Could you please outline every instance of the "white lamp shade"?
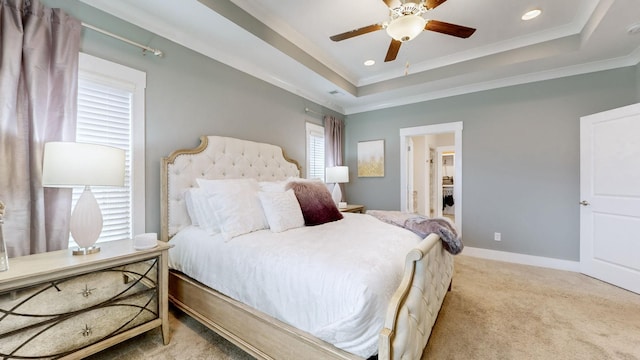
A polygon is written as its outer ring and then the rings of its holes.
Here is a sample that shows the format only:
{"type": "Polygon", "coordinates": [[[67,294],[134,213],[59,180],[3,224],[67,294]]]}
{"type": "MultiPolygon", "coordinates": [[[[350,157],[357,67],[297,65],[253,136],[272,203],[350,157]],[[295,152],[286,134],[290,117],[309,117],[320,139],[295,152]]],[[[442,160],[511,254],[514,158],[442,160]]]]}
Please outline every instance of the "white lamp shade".
{"type": "Polygon", "coordinates": [[[347,166],[335,166],[326,168],[326,183],[349,183],[349,170],[347,166]]]}
{"type": "Polygon", "coordinates": [[[69,142],[50,142],[45,144],[44,152],[42,184],[47,187],[66,187],[91,185],[92,186],[124,186],[125,150],[103,145],[69,142]]]}
{"type": "Polygon", "coordinates": [[[391,21],[386,28],[387,34],[396,40],[403,42],[411,40],[420,34],[424,30],[426,23],[426,19],[418,15],[405,15],[391,21]]]}

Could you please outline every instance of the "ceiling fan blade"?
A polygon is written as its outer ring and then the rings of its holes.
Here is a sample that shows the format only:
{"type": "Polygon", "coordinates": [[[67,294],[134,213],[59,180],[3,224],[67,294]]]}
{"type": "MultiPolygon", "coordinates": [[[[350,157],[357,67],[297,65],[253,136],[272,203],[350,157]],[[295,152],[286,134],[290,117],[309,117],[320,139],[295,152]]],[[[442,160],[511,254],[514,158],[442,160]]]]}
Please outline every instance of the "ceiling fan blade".
{"type": "MultiPolygon", "coordinates": [[[[391,9],[393,9],[401,6],[402,4],[403,3],[399,0],[383,0],[383,1],[386,5],[388,7],[391,9]]],[[[447,0],[443,0],[445,1],[447,0]]]]}
{"type": "Polygon", "coordinates": [[[443,3],[447,1],[448,0],[426,0],[425,3],[426,6],[428,10],[434,9],[443,3]]]}
{"type": "Polygon", "coordinates": [[[395,60],[398,54],[402,42],[394,39],[392,39],[387,53],[384,61],[387,62],[395,60]]]}
{"type": "Polygon", "coordinates": [[[381,24],[374,24],[361,28],[360,28],[343,33],[331,36],[330,39],[337,42],[357,36],[372,32],[379,30],[383,28],[381,24]]]}
{"type": "Polygon", "coordinates": [[[425,26],[425,30],[433,31],[461,38],[467,38],[471,36],[476,30],[476,29],[458,25],[448,23],[435,20],[429,20],[425,26]]]}

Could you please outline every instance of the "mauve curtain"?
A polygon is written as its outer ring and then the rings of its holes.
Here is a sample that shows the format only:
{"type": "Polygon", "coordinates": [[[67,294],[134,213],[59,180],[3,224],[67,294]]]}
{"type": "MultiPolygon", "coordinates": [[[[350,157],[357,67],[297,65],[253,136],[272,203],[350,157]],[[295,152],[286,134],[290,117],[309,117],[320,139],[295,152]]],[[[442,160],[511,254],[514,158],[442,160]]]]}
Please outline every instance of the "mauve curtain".
{"type": "MultiPolygon", "coordinates": [[[[331,116],[327,115],[324,117],[325,139],[325,163],[326,167],[340,166],[343,165],[344,130],[344,121],[331,116]]],[[[342,197],[341,202],[345,197],[344,184],[338,184],[342,193],[342,197]]]]}
{"type": "Polygon", "coordinates": [[[19,256],[67,248],[69,236],[69,221],[71,206],[71,189],[43,188],[41,184],[44,143],[51,141],[75,141],[78,59],[80,41],[81,23],[60,10],[47,8],[37,0],[0,0],[0,198],[6,205],[4,230],[9,256],[19,256]]]}

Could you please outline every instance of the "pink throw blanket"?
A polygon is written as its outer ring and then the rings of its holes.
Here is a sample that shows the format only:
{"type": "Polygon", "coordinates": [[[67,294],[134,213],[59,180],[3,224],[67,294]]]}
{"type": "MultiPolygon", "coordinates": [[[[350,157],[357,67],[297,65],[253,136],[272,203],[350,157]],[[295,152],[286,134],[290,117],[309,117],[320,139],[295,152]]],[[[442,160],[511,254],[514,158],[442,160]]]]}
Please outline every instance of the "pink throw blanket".
{"type": "Polygon", "coordinates": [[[463,244],[457,233],[455,226],[447,218],[429,218],[425,216],[413,213],[409,213],[398,211],[368,210],[366,213],[375,217],[384,222],[401,227],[409,230],[420,236],[424,239],[429,234],[434,233],[438,235],[443,243],[443,247],[449,252],[454,255],[460,253],[463,249],[463,244]]]}

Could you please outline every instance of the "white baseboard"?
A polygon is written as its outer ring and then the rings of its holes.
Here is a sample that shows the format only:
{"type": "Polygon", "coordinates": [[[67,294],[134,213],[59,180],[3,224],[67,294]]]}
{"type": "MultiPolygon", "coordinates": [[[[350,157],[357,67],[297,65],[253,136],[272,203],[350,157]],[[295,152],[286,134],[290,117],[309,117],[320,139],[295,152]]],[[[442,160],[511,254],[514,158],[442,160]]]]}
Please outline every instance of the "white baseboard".
{"type": "Polygon", "coordinates": [[[563,270],[575,272],[579,272],[580,268],[580,263],[576,261],[572,261],[552,258],[515,253],[472,247],[465,246],[462,253],[464,255],[481,258],[520,264],[563,270]]]}

